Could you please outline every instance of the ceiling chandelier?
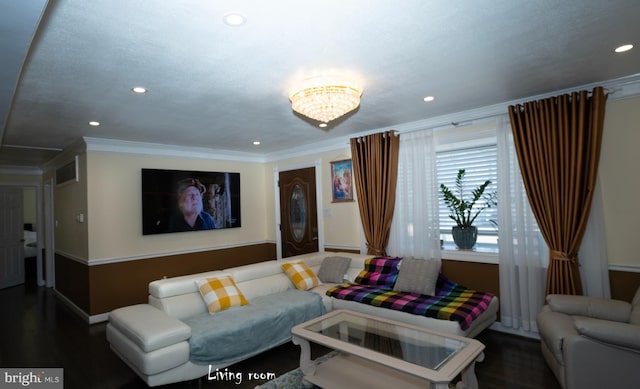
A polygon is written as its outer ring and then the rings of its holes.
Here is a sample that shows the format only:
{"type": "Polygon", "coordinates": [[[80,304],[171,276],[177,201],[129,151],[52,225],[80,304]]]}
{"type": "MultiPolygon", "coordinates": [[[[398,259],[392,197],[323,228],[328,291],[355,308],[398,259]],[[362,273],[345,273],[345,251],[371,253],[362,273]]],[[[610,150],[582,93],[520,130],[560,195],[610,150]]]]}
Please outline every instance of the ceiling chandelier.
{"type": "Polygon", "coordinates": [[[312,119],[323,123],[327,123],[356,109],[360,103],[360,97],[363,91],[361,86],[352,81],[340,76],[318,76],[309,78],[304,80],[289,92],[289,98],[291,102],[293,110],[303,115],[312,119]]]}

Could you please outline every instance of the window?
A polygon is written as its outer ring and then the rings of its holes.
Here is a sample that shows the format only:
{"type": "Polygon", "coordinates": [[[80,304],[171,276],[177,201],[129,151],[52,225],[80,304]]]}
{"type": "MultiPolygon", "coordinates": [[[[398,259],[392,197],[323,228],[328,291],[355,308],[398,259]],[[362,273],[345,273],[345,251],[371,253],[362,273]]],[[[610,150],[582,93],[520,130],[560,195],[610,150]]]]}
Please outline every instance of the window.
{"type": "MultiPolygon", "coordinates": [[[[451,188],[455,188],[455,179],[459,169],[465,169],[465,196],[487,180],[492,181],[484,193],[497,192],[497,148],[494,128],[490,131],[474,131],[471,128],[460,132],[455,136],[448,139],[439,138],[436,156],[436,164],[438,185],[444,184],[451,188]],[[487,137],[488,132],[493,136],[487,137]]],[[[483,211],[473,223],[478,229],[477,249],[482,250],[497,251],[498,228],[497,223],[497,207],[491,207],[483,211]]],[[[456,223],[449,217],[450,211],[445,205],[439,191],[439,219],[440,233],[444,249],[455,249],[451,229],[456,223]]],[[[484,203],[484,199],[480,199],[474,208],[484,203]]]]}

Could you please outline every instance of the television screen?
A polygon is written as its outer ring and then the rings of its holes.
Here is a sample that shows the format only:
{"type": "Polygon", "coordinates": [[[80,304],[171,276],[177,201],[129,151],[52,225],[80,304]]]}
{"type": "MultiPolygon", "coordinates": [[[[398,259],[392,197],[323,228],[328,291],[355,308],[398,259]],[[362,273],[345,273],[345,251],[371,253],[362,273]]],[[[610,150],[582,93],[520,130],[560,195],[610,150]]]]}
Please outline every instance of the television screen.
{"type": "Polygon", "coordinates": [[[240,206],[240,173],[167,170],[153,169],[142,169],[142,205],[143,235],[241,227],[240,206]]]}

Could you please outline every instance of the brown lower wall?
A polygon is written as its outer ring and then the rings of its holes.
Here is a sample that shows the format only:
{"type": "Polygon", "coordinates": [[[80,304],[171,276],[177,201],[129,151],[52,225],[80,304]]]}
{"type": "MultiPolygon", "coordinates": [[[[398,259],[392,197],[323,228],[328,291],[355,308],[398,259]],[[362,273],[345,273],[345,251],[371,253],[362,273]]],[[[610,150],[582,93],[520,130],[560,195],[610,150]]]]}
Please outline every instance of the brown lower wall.
{"type": "Polygon", "coordinates": [[[488,292],[500,297],[499,276],[498,264],[479,263],[453,260],[442,260],[442,272],[448,278],[468,288],[488,292]]]}
{"type": "MultiPolygon", "coordinates": [[[[443,273],[449,278],[469,288],[493,293],[499,297],[500,295],[499,272],[499,266],[496,264],[476,263],[451,260],[443,260],[443,273]]],[[[631,302],[635,293],[640,286],[640,272],[613,271],[609,271],[610,282],[611,298],[624,301],[631,302]]]]}
{"type": "MultiPolygon", "coordinates": [[[[56,289],[67,298],[90,316],[102,314],[123,306],[148,302],[148,282],[166,277],[172,277],[232,267],[270,260],[276,258],[276,244],[266,243],[204,252],[165,256],[140,260],[90,266],[56,254],[56,289]]],[[[449,278],[469,288],[490,292],[500,297],[499,276],[499,268],[497,264],[490,264],[451,260],[443,260],[443,273],[449,278]]],[[[617,271],[610,271],[611,297],[629,302],[640,285],[640,273],[617,271]]],[[[328,249],[326,251],[341,251],[328,249]]]]}
{"type": "Polygon", "coordinates": [[[80,309],[88,313],[90,308],[89,277],[89,267],[81,263],[56,253],[55,256],[55,287],[58,292],[63,295],[72,302],[80,309]]]}
{"type": "Polygon", "coordinates": [[[151,281],[167,277],[172,277],[227,268],[276,259],[276,244],[266,243],[232,248],[220,249],[201,252],[182,254],[90,266],[75,261],[58,254],[56,256],[56,289],[67,298],[90,316],[106,313],[116,308],[141,303],[148,302],[148,285],[151,281]]]}
{"type": "MultiPolygon", "coordinates": [[[[491,293],[500,299],[499,276],[498,264],[494,264],[480,263],[442,259],[442,272],[447,278],[456,282],[468,288],[491,293]]],[[[500,319],[500,313],[498,310],[498,322],[500,319]]]]}
{"type": "Polygon", "coordinates": [[[636,292],[640,286],[640,272],[634,272],[616,271],[610,270],[609,272],[611,291],[611,298],[631,302],[636,292]]]}

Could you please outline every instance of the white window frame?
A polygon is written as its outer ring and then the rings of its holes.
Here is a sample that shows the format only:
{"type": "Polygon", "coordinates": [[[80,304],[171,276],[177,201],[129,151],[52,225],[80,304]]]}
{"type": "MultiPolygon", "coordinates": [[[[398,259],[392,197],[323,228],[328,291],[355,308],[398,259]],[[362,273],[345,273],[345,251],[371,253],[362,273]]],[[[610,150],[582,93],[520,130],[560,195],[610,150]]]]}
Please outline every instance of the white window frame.
{"type": "MultiPolygon", "coordinates": [[[[436,153],[455,150],[483,147],[497,144],[496,128],[497,124],[494,119],[485,123],[466,126],[453,126],[437,130],[434,135],[436,153]]],[[[442,248],[442,259],[498,264],[498,245],[477,245],[473,250],[460,250],[453,244],[445,244],[442,248]]]]}

